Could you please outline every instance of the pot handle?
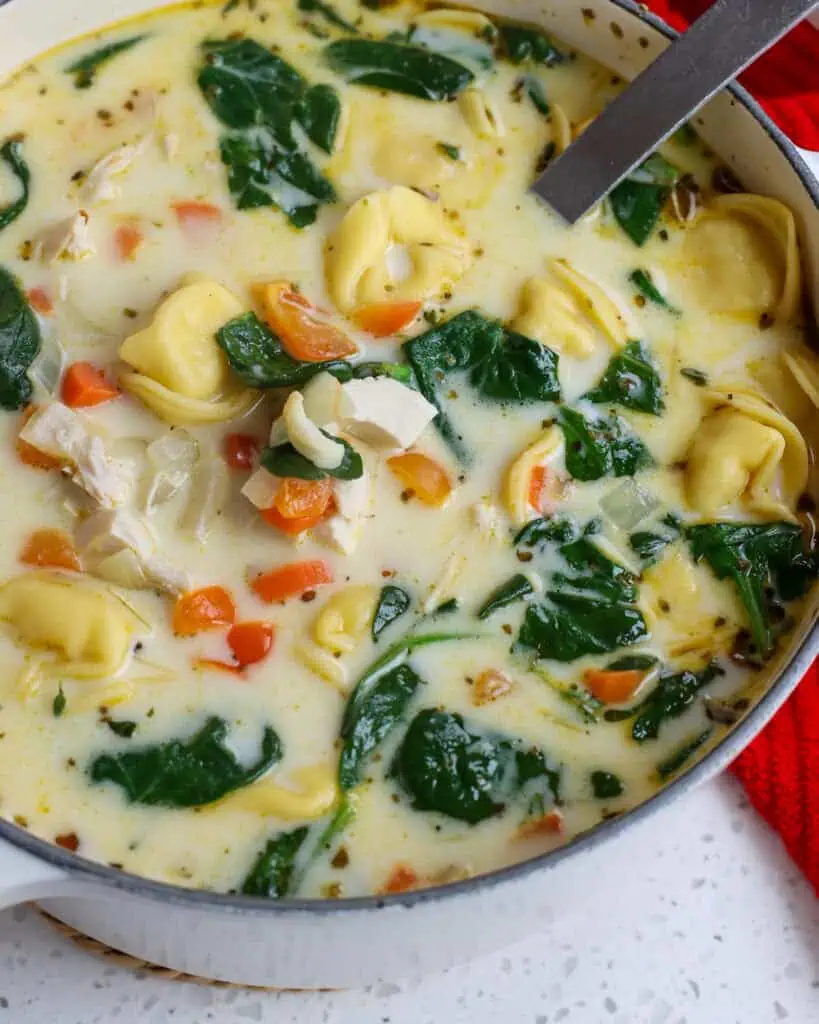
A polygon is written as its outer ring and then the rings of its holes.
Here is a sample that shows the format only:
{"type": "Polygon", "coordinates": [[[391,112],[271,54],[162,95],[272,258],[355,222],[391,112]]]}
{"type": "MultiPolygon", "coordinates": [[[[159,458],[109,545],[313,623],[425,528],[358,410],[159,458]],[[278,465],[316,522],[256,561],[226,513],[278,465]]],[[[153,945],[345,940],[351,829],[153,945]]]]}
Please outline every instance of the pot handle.
{"type": "Polygon", "coordinates": [[[71,875],[67,872],[51,865],[31,854],[17,848],[11,844],[0,840],[0,911],[30,900],[50,897],[64,894],[71,880],[71,875]]]}

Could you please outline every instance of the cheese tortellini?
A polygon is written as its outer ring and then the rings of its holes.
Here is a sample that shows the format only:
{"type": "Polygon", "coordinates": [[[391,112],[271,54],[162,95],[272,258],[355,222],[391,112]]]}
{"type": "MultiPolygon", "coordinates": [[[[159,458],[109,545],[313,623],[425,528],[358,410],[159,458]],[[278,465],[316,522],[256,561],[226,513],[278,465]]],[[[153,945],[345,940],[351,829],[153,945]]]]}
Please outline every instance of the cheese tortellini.
{"type": "Polygon", "coordinates": [[[234,296],[219,284],[206,280],[198,280],[182,286],[161,303],[150,326],[126,339],[119,350],[120,358],[135,370],[120,373],[121,384],[167,423],[176,424],[218,422],[234,418],[248,408],[254,397],[253,391],[232,388],[228,363],[215,338],[216,333],[225,323],[243,312],[242,306],[234,296]]]}
{"type": "Polygon", "coordinates": [[[372,586],[363,585],[348,587],[329,598],[319,613],[313,625],[313,631],[316,642],[324,648],[334,654],[349,653],[357,648],[369,632],[378,601],[378,590],[372,586]]]}
{"type": "Polygon", "coordinates": [[[732,194],[715,197],[689,230],[686,240],[685,255],[698,297],[708,310],[740,317],[753,316],[766,312],[783,319],[793,318],[798,312],[801,293],[801,274],[795,220],[789,208],[779,201],[768,197],[748,194],[732,194]]]}
{"type": "Polygon", "coordinates": [[[337,803],[339,794],[334,766],[327,764],[318,764],[297,769],[293,774],[297,788],[288,788],[270,779],[264,779],[247,788],[232,794],[215,806],[227,806],[256,813],[265,818],[271,817],[287,821],[315,820],[323,816],[337,803]]]}
{"type": "Polygon", "coordinates": [[[89,679],[110,677],[120,671],[127,662],[134,634],[139,624],[137,616],[114,594],[84,581],[71,579],[55,572],[33,571],[12,579],[0,586],[0,618],[14,629],[22,642],[31,647],[55,651],[67,675],[89,679]]]}
{"type": "Polygon", "coordinates": [[[795,506],[807,483],[809,470],[809,457],[806,444],[799,430],[773,405],[751,391],[739,388],[712,388],[704,397],[710,408],[699,426],[687,455],[686,492],[688,503],[705,517],[713,517],[720,509],[741,500],[749,509],[767,518],[794,519],[795,506]]]}
{"type": "Polygon", "coordinates": [[[466,124],[478,138],[489,141],[497,139],[506,134],[501,114],[491,99],[483,91],[476,89],[467,89],[459,96],[458,104],[466,124]]]}
{"type": "Polygon", "coordinates": [[[472,252],[468,243],[447,218],[441,206],[405,186],[396,186],[386,191],[371,193],[358,200],[346,213],[330,239],[326,252],[325,266],[329,291],[337,307],[345,312],[374,303],[422,300],[438,294],[459,279],[472,264],[472,252]]]}
{"type": "Polygon", "coordinates": [[[562,432],[557,426],[552,426],[514,460],[507,471],[504,490],[505,505],[515,526],[522,526],[537,513],[530,503],[530,487],[533,473],[536,468],[552,462],[562,454],[564,445],[562,432]]]}
{"type": "Polygon", "coordinates": [[[819,358],[804,346],[800,350],[783,353],[782,360],[814,407],[819,408],[819,358]]]}
{"type": "Polygon", "coordinates": [[[617,350],[626,344],[631,334],[625,314],[599,284],[576,269],[567,260],[555,259],[550,264],[551,278],[532,278],[525,282],[520,296],[518,313],[512,324],[514,330],[566,354],[582,359],[591,355],[596,347],[598,334],[602,334],[611,347],[617,350]]]}

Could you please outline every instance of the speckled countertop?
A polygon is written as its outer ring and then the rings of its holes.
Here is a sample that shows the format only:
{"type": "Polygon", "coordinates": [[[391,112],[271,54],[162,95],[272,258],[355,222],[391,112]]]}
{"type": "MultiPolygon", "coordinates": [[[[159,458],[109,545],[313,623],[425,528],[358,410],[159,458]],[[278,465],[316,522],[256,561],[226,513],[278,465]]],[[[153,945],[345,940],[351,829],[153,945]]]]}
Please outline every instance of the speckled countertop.
{"type": "Polygon", "coordinates": [[[733,781],[726,778],[702,787],[663,816],[662,834],[641,852],[626,842],[611,845],[611,890],[595,915],[569,916],[559,927],[486,959],[417,981],[338,993],[267,993],[159,980],[109,965],[63,940],[29,907],[0,914],[0,1024],[238,1024],[517,1024],[812,1024],[819,1021],[819,903],[733,781]]]}

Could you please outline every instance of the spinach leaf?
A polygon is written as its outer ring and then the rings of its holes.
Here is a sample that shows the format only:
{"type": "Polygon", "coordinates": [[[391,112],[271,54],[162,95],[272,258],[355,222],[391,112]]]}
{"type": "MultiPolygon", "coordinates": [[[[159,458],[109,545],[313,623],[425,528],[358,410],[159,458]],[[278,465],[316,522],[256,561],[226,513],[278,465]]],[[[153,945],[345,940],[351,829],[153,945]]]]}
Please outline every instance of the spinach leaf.
{"type": "Polygon", "coordinates": [[[310,140],[317,146],[329,154],[333,152],[335,142],[342,115],[342,105],[337,93],[330,85],[320,84],[309,88],[296,108],[296,116],[310,140]]]}
{"type": "Polygon", "coordinates": [[[461,151],[459,147],[442,141],[436,142],[436,149],[451,160],[455,162],[459,162],[461,155],[461,151]]]}
{"type": "Polygon", "coordinates": [[[639,246],[643,245],[654,231],[671,188],[679,177],[679,172],[658,153],[654,153],[635,171],[611,191],[609,199],[614,216],[627,235],[639,246]]]}
{"type": "Polygon", "coordinates": [[[619,797],[624,791],[624,786],[621,779],[615,774],[611,772],[600,770],[591,771],[590,778],[590,782],[594,796],[598,799],[613,799],[619,797]]]}
{"type": "Polygon", "coordinates": [[[31,176],[29,168],[24,159],[22,143],[19,138],[9,138],[0,149],[0,158],[5,163],[19,183],[21,191],[19,197],[0,209],[0,230],[4,229],[20,216],[25,209],[29,201],[31,176]]]}
{"type": "Polygon", "coordinates": [[[608,671],[620,671],[635,670],[648,672],[658,664],[659,660],[656,656],[645,654],[627,654],[619,657],[607,663],[604,668],[608,671]]]}
{"type": "Polygon", "coordinates": [[[341,789],[345,791],[353,788],[360,782],[365,761],[400,721],[423,680],[409,665],[401,664],[379,676],[368,689],[365,695],[359,695],[349,714],[345,711],[341,732],[343,743],[339,764],[339,782],[341,789]]]}
{"type": "Polygon", "coordinates": [[[439,388],[444,377],[452,372],[467,371],[470,384],[482,395],[494,401],[509,401],[523,403],[557,401],[560,396],[557,354],[533,340],[505,330],[499,322],[485,317],[476,310],[467,310],[406,343],[404,349],[417,381],[419,390],[439,411],[435,423],[444,438],[458,457],[466,461],[467,452],[460,437],[442,407],[439,395],[439,388]]]}
{"type": "Polygon", "coordinates": [[[258,760],[248,767],[242,766],[224,743],[228,730],[227,721],[212,715],[199,731],[187,740],[173,740],[117,754],[103,754],[96,757],[89,766],[88,773],[94,783],[113,782],[122,788],[130,802],[151,806],[161,806],[181,808],[205,805],[219,800],[230,792],[253,783],[281,759],[283,745],[272,726],[265,726],[258,760]]]}
{"type": "Polygon", "coordinates": [[[534,650],[539,657],[565,662],[572,661],[584,655],[605,653],[640,642],[650,635],[643,616],[636,606],[637,590],[635,576],[609,559],[586,538],[582,537],[562,546],[559,551],[575,574],[559,571],[554,573],[546,592],[547,602],[528,606],[518,637],[517,646],[534,650]]]}
{"type": "Polygon", "coordinates": [[[676,316],[680,316],[682,312],[669,303],[654,283],[648,271],[638,268],[633,271],[629,276],[629,280],[642,295],[653,303],[665,309],[676,316]]]}
{"type": "Polygon", "coordinates": [[[682,716],[694,702],[699,692],[712,681],[725,673],[716,663],[712,663],[699,673],[687,670],[676,673],[665,673],[660,676],[655,687],[642,701],[628,709],[610,709],[605,714],[606,721],[618,721],[628,718],[635,718],[631,731],[632,737],[638,744],[657,737],[663,722],[682,716]]]}
{"type": "Polygon", "coordinates": [[[629,536],[629,546],[638,556],[645,567],[655,563],[664,549],[679,538],[681,531],[681,523],[679,517],[672,513],[662,518],[657,526],[652,530],[637,531],[629,536]]]}
{"type": "Polygon", "coordinates": [[[225,134],[220,141],[220,154],[227,171],[228,186],[237,208],[241,210],[274,206],[282,211],[295,228],[307,227],[315,221],[320,205],[335,202],[336,192],[332,185],[303,153],[281,149],[273,134],[262,127],[249,132],[225,134]]]}
{"type": "Polygon", "coordinates": [[[456,597],[451,597],[432,610],[429,614],[430,616],[435,617],[452,614],[458,610],[461,605],[456,597]]]}
{"type": "Polygon", "coordinates": [[[447,57],[415,45],[383,40],[345,39],[331,43],[324,51],[329,66],[347,82],[400,93],[431,101],[450,100],[473,82],[474,74],[468,68],[447,57]]]}
{"type": "Polygon", "coordinates": [[[106,717],[104,721],[108,728],[118,736],[126,739],[132,737],[137,728],[137,722],[128,720],[116,720],[106,717]]]}
{"type": "Polygon", "coordinates": [[[580,535],[580,529],[570,517],[561,515],[556,515],[551,517],[538,518],[526,524],[515,536],[513,542],[515,546],[521,545],[541,550],[547,543],[556,543],[565,544],[577,539],[580,535]]]}
{"type": "Polygon", "coordinates": [[[254,313],[248,312],[233,319],[217,331],[216,340],[227,356],[232,370],[243,383],[251,387],[264,389],[301,387],[319,372],[326,371],[343,381],[351,379],[352,369],[346,361],[301,362],[294,359],[284,351],[280,341],[254,313]]]}
{"type": "Polygon", "coordinates": [[[376,361],[365,361],[355,364],[352,368],[352,376],[356,379],[363,379],[373,377],[390,377],[410,387],[414,386],[414,379],[411,367],[405,364],[376,361]]]}
{"type": "Polygon", "coordinates": [[[243,883],[241,890],[243,894],[276,899],[281,898],[290,893],[296,858],[310,831],[305,825],[293,830],[281,833],[269,840],[243,883]]]}
{"type": "Polygon", "coordinates": [[[521,80],[522,86],[527,96],[537,111],[545,117],[549,116],[551,112],[551,108],[543,85],[540,80],[533,75],[526,75],[521,80]]]}
{"type": "Polygon", "coordinates": [[[61,717],[66,709],[67,701],[63,689],[62,684],[60,684],[57,693],[53,699],[52,706],[52,710],[54,717],[61,717]]]}
{"type": "Polygon", "coordinates": [[[791,523],[777,522],[760,525],[748,525],[724,522],[689,527],[685,533],[695,560],[705,559],[718,579],[730,579],[736,587],[748,617],[752,638],[761,657],[768,657],[774,649],[774,634],[771,605],[773,600],[790,601],[802,596],[819,573],[816,555],[806,550],[800,526],[791,523]]]}
{"type": "Polygon", "coordinates": [[[516,65],[532,61],[550,67],[564,62],[567,58],[554,44],[548,36],[538,28],[516,24],[504,23],[499,26],[500,50],[502,55],[516,65]]]}
{"type": "Polygon", "coordinates": [[[645,346],[639,341],[630,341],[612,357],[605,372],[595,388],[583,396],[587,401],[598,404],[617,404],[630,409],[659,416],[665,408],[662,382],[658,370],[645,346]]]}
{"type": "Polygon", "coordinates": [[[712,734],[713,729],[709,728],[686,742],[657,765],[657,775],[664,781],[681,770],[697,750],[706,743],[712,734]]]}
{"type": "Polygon", "coordinates": [[[332,6],[322,0],[297,0],[298,10],[304,13],[311,14],[318,14],[330,25],[354,34],[358,33],[357,27],[338,14],[332,6]]]}
{"type": "Polygon", "coordinates": [[[27,372],[40,350],[41,338],[38,322],[13,276],[4,268],[0,267],[0,407],[10,411],[23,408],[31,399],[32,387],[27,372]]]}
{"type": "Polygon", "coordinates": [[[524,574],[516,574],[493,591],[480,607],[477,613],[477,617],[482,620],[487,618],[500,609],[523,599],[535,591],[531,583],[524,574]]]}
{"type": "Polygon", "coordinates": [[[584,687],[576,683],[572,683],[567,686],[563,685],[552,676],[534,663],[529,670],[539,676],[559,698],[574,709],[587,724],[596,723],[600,718],[604,705],[584,687]]]}
{"type": "Polygon", "coordinates": [[[301,98],[307,86],[303,76],[277,55],[252,39],[243,38],[203,43],[205,59],[197,78],[197,84],[213,112],[225,126],[236,130],[265,125],[283,133],[282,141],[288,148],[292,143],[289,106],[301,98]]]}
{"type": "Polygon", "coordinates": [[[409,610],[411,603],[410,595],[400,587],[388,583],[382,588],[372,622],[371,633],[373,641],[377,641],[384,630],[409,610]]]}
{"type": "Polygon", "coordinates": [[[577,410],[562,408],[559,413],[559,422],[564,434],[566,446],[566,467],[570,475],[579,481],[593,481],[607,475],[622,476],[633,476],[639,471],[652,465],[653,459],[645,444],[631,432],[622,420],[612,413],[606,418],[590,420],[577,410]]]}
{"type": "Polygon", "coordinates": [[[474,824],[501,813],[509,801],[520,795],[530,802],[536,799],[545,806],[551,806],[559,796],[561,769],[540,750],[518,741],[471,729],[460,714],[425,708],[417,714],[408,728],[395,758],[393,772],[410,797],[415,809],[437,812],[458,820],[474,824]]]}
{"type": "Polygon", "coordinates": [[[261,465],[269,472],[278,477],[294,477],[307,480],[321,480],[330,477],[343,480],[352,480],[360,478],[363,474],[363,463],[361,457],[346,440],[333,436],[322,430],[324,436],[341,444],[344,448],[344,455],[339,466],[333,469],[324,469],[317,466],[296,450],[290,443],[264,448],[261,454],[261,465]]]}
{"type": "Polygon", "coordinates": [[[74,80],[74,86],[78,89],[87,89],[94,84],[97,73],[102,66],[118,55],[131,49],[146,38],[145,33],[103,45],[80,58],[65,68],[65,72],[73,76],[74,80]]]}
{"type": "Polygon", "coordinates": [[[494,51],[491,40],[472,33],[429,26],[413,24],[407,34],[406,42],[450,59],[474,72],[486,71],[492,68],[495,62],[494,51]]]}

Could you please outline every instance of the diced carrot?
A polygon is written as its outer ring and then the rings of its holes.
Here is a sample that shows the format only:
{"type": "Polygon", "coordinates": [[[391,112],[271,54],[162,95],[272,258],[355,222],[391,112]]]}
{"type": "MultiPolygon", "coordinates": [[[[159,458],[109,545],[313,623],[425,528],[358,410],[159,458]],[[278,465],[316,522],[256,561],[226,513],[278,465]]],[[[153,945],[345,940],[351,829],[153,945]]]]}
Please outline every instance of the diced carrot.
{"type": "Polygon", "coordinates": [[[79,838],[75,832],[61,834],[56,836],[54,842],[57,845],[72,852],[76,852],[80,846],[80,842],[79,838]]]}
{"type": "Polygon", "coordinates": [[[231,468],[239,470],[249,470],[253,468],[260,446],[257,438],[246,434],[229,434],[225,437],[223,450],[226,463],[231,468]]]}
{"type": "Polygon", "coordinates": [[[544,466],[535,466],[531,473],[528,498],[530,505],[539,512],[541,511],[541,504],[544,487],[546,483],[548,475],[548,469],[544,466]]]}
{"type": "MultiPolygon", "coordinates": [[[[49,470],[61,468],[64,464],[62,460],[58,458],[41,451],[18,437],[15,443],[16,453],[21,462],[33,468],[49,470]]],[[[30,404],[23,410],[20,430],[38,409],[38,405],[30,404]]]]}
{"type": "Polygon", "coordinates": [[[275,506],[259,512],[267,524],[290,536],[296,536],[316,526],[325,518],[324,514],[313,516],[296,517],[290,518],[282,516],[275,506]]]}
{"type": "Polygon", "coordinates": [[[57,529],[41,529],[32,533],[26,542],[20,555],[20,561],[24,564],[65,569],[80,572],[82,567],[71,537],[64,531],[57,529]]]}
{"type": "Polygon", "coordinates": [[[301,562],[285,564],[257,577],[250,581],[250,585],[259,598],[267,603],[283,602],[290,598],[299,596],[321,585],[333,582],[333,574],[327,563],[321,560],[310,560],[301,562]]]}
{"type": "Polygon", "coordinates": [[[119,225],[115,228],[113,237],[115,254],[118,260],[125,262],[132,261],[137,251],[144,240],[144,234],[134,221],[129,221],[119,225]]]}
{"type": "Polygon", "coordinates": [[[193,665],[195,668],[210,669],[223,672],[237,676],[242,676],[241,666],[225,662],[215,659],[197,657],[193,659],[193,665]]]}
{"type": "Polygon", "coordinates": [[[241,667],[260,662],[269,654],[273,646],[274,632],[272,624],[265,622],[244,622],[233,625],[227,635],[227,641],[234,657],[241,667]]]}
{"type": "Polygon", "coordinates": [[[333,495],[333,482],[328,478],[317,480],[307,480],[294,477],[284,477],[275,495],[273,506],[282,517],[292,519],[306,517],[321,517],[325,512],[333,495]]]}
{"type": "Polygon", "coordinates": [[[27,292],[27,298],[30,305],[36,312],[44,316],[49,316],[53,314],[54,308],[48,293],[41,287],[34,287],[27,292]]]}
{"type": "Polygon", "coordinates": [[[408,487],[422,503],[432,506],[440,506],[446,501],[452,490],[452,485],[445,470],[430,457],[420,452],[411,451],[389,458],[387,461],[390,469],[397,478],[408,487]]]}
{"type": "Polygon", "coordinates": [[[419,882],[419,877],[413,869],[403,864],[397,864],[392,870],[386,882],[382,888],[381,892],[385,894],[396,894],[406,892],[416,887],[419,882]]]}
{"type": "Polygon", "coordinates": [[[185,593],[178,598],[173,611],[173,632],[180,636],[192,636],[201,632],[234,624],[236,613],[235,605],[229,591],[220,586],[212,586],[185,593]]]}
{"type": "Polygon", "coordinates": [[[214,227],[221,222],[223,214],[220,208],[208,202],[193,200],[177,200],[171,202],[171,206],[181,227],[197,231],[202,228],[214,227]]]}
{"type": "Polygon", "coordinates": [[[284,350],[292,357],[301,361],[314,362],[344,358],[356,354],[358,349],[354,342],[341,330],[321,318],[319,311],[286,281],[275,281],[256,286],[256,294],[261,306],[264,318],[270,328],[280,339],[284,350]]]}
{"type": "Polygon", "coordinates": [[[559,811],[553,810],[538,818],[524,823],[517,830],[515,836],[519,839],[528,839],[543,835],[560,834],[563,830],[563,816],[559,811]]]}
{"type": "Polygon", "coordinates": [[[387,337],[395,334],[407,326],[416,318],[422,307],[422,302],[400,302],[392,303],[387,302],[370,305],[359,309],[353,314],[354,321],[364,330],[377,337],[387,337]]]}
{"type": "Polygon", "coordinates": [[[61,396],[64,403],[70,407],[74,408],[94,406],[118,397],[120,393],[118,388],[107,381],[102,371],[87,362],[78,362],[71,365],[66,372],[63,379],[61,389],[61,396]]]}
{"type": "Polygon", "coordinates": [[[487,669],[477,677],[472,688],[472,702],[477,705],[481,705],[495,701],[513,691],[514,685],[511,679],[503,672],[496,669],[487,669]]]}
{"type": "Polygon", "coordinates": [[[646,672],[635,669],[611,670],[595,669],[588,669],[584,674],[584,684],[597,699],[606,704],[615,703],[622,703],[629,700],[634,694],[645,676],[646,672]]]}

